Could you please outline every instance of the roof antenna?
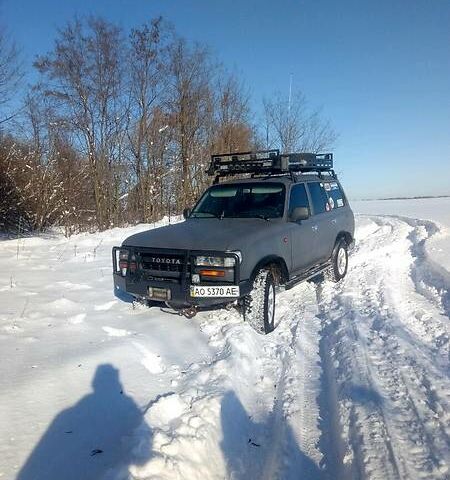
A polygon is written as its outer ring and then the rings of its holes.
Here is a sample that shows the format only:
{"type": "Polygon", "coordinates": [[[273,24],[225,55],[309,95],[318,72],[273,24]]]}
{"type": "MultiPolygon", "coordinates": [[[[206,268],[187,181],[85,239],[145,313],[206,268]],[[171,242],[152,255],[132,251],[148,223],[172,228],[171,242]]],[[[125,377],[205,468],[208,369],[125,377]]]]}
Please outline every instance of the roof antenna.
{"type": "Polygon", "coordinates": [[[292,83],[293,75],[294,74],[290,73],[289,94],[288,105],[288,115],[290,115],[291,106],[292,88],[292,83]]]}

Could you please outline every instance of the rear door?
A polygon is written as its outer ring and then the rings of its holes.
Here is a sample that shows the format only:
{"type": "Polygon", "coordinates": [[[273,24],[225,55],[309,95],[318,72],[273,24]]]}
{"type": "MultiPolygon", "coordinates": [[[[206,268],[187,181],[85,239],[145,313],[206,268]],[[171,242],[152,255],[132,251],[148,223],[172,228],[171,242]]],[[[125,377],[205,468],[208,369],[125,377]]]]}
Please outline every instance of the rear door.
{"type": "Polygon", "coordinates": [[[348,208],[346,208],[346,200],[339,183],[335,180],[323,183],[323,185],[328,197],[328,201],[330,208],[330,219],[331,227],[334,233],[334,238],[336,238],[341,231],[346,231],[345,227],[348,223],[347,218],[348,212],[348,208]]]}
{"type": "Polygon", "coordinates": [[[315,248],[316,250],[315,255],[318,262],[326,261],[330,256],[336,239],[334,216],[329,201],[327,193],[324,187],[324,182],[318,181],[308,182],[308,188],[310,196],[312,209],[312,227],[316,234],[315,248]]]}
{"type": "MultiPolygon", "coordinates": [[[[317,256],[315,246],[317,238],[317,232],[314,226],[313,220],[310,216],[308,219],[289,223],[290,229],[292,264],[292,270],[295,272],[306,270],[317,262],[317,256]]],[[[310,203],[304,183],[297,183],[292,186],[290,191],[288,215],[297,207],[307,207],[311,213],[310,203]]]]}

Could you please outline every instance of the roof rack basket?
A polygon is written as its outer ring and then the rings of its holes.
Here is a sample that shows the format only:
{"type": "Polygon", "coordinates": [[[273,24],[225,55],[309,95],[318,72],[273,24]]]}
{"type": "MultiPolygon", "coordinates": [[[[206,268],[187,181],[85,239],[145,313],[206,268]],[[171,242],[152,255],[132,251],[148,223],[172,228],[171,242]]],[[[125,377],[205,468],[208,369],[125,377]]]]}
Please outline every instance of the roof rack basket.
{"type": "Polygon", "coordinates": [[[278,149],[251,152],[237,153],[231,153],[211,156],[211,163],[207,172],[210,175],[216,175],[215,183],[219,182],[219,177],[243,174],[262,175],[289,175],[293,176],[295,173],[316,172],[320,174],[325,171],[330,172],[334,177],[333,164],[333,153],[318,154],[302,152],[300,153],[280,154],[278,149]]]}

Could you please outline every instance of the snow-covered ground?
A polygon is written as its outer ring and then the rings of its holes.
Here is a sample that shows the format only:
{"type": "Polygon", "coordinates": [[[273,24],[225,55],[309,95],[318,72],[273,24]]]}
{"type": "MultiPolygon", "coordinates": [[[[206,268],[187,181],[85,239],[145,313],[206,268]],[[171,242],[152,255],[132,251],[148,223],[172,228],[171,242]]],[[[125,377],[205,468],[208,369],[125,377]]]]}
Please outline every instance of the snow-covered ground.
{"type": "Polygon", "coordinates": [[[432,236],[426,243],[427,254],[430,260],[434,261],[435,267],[440,266],[450,273],[450,198],[430,198],[426,199],[390,200],[366,201],[359,201],[351,202],[355,212],[363,214],[391,215],[394,213],[399,216],[403,216],[412,219],[427,220],[433,222],[428,226],[433,229],[437,227],[432,236]]]}
{"type": "Polygon", "coordinates": [[[233,310],[201,313],[191,320],[155,309],[140,308],[113,298],[111,283],[111,245],[119,244],[126,236],[152,226],[117,229],[95,235],[55,236],[0,241],[0,478],[25,480],[224,479],[296,479],[329,480],[360,479],[450,479],[450,392],[449,363],[450,303],[449,258],[450,198],[436,201],[354,202],[357,219],[357,244],[351,257],[348,275],[340,284],[304,284],[279,295],[277,306],[278,329],[267,337],[256,334],[233,310]]]}

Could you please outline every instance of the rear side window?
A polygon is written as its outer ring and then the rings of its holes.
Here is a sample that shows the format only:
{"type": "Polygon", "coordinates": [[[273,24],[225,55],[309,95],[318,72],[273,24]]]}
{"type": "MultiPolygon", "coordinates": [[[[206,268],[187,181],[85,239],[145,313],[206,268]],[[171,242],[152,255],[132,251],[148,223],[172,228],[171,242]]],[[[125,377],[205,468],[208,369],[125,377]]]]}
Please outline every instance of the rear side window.
{"type": "Polygon", "coordinates": [[[331,208],[337,208],[345,206],[345,199],[339,184],[336,182],[331,182],[329,183],[324,183],[324,187],[328,195],[329,199],[329,203],[331,208]]]}
{"type": "Polygon", "coordinates": [[[291,188],[289,204],[289,216],[295,208],[300,207],[305,207],[309,209],[309,203],[305,186],[304,184],[297,184],[291,188]]]}
{"type": "Polygon", "coordinates": [[[311,198],[313,209],[313,214],[319,214],[325,212],[329,208],[327,195],[321,183],[317,182],[308,183],[308,186],[311,198]]]}

